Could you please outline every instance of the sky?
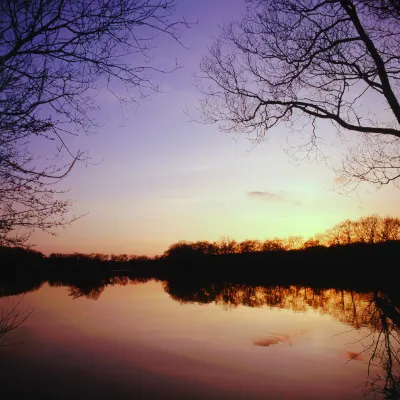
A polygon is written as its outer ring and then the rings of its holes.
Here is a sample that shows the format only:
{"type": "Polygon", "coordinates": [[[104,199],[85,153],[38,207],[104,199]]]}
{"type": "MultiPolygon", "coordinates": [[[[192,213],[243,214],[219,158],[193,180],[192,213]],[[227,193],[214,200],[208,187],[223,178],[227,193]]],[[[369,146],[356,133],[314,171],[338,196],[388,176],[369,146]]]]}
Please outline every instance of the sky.
{"type": "MultiPolygon", "coordinates": [[[[58,184],[57,189],[69,189],[64,198],[74,199],[72,213],[80,218],[70,226],[57,229],[55,236],[36,231],[31,240],[36,249],[47,254],[54,252],[70,253],[74,252],[116,254],[122,253],[153,256],[163,253],[170,245],[179,241],[218,240],[225,235],[237,240],[254,239],[264,240],[276,237],[301,236],[305,238],[324,231],[347,218],[354,219],[375,213],[382,215],[400,216],[400,190],[390,185],[378,190],[366,185],[347,195],[334,190],[335,172],[324,163],[304,162],[298,165],[286,153],[288,140],[295,144],[296,140],[284,126],[279,126],[270,131],[266,141],[254,147],[245,135],[228,134],[220,131],[217,125],[207,125],[192,121],[199,117],[198,109],[200,94],[195,86],[195,74],[199,72],[200,61],[218,33],[219,26],[231,19],[238,19],[245,10],[245,0],[178,0],[176,16],[195,23],[188,29],[181,29],[180,37],[184,47],[165,37],[156,38],[155,61],[157,66],[169,68],[177,60],[183,67],[170,74],[155,77],[162,85],[162,93],[154,94],[139,105],[123,108],[110,93],[100,92],[98,99],[102,109],[98,115],[101,125],[96,135],[73,137],[69,138],[71,148],[90,151],[91,163],[76,165],[67,178],[58,184]]],[[[332,127],[321,126],[327,139],[326,154],[336,161],[344,154],[343,146],[335,144],[332,127]]]]}

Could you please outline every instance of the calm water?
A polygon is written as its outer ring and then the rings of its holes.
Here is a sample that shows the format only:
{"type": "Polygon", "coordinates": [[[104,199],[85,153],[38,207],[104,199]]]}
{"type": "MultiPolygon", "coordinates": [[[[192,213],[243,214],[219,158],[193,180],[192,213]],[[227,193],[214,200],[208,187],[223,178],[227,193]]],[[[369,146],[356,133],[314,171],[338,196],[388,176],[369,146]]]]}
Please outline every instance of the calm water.
{"type": "MultiPolygon", "coordinates": [[[[382,328],[382,314],[377,315],[375,295],[333,290],[316,291],[309,288],[227,286],[214,296],[206,288],[187,297],[179,295],[169,284],[161,282],[134,283],[124,280],[123,285],[115,284],[83,295],[73,287],[52,287],[45,283],[37,291],[26,293],[18,306],[18,310],[33,309],[31,316],[20,326],[3,337],[0,348],[0,367],[2,398],[87,399],[91,398],[170,399],[345,399],[384,398],[365,384],[375,379],[385,379],[387,354],[382,350],[375,358],[368,377],[369,345],[378,343],[385,335],[375,331],[382,328]]],[[[0,298],[3,310],[9,309],[21,295],[0,298]]],[[[398,333],[392,325],[388,337],[398,333]]],[[[383,380],[374,384],[377,389],[383,380]]]]}

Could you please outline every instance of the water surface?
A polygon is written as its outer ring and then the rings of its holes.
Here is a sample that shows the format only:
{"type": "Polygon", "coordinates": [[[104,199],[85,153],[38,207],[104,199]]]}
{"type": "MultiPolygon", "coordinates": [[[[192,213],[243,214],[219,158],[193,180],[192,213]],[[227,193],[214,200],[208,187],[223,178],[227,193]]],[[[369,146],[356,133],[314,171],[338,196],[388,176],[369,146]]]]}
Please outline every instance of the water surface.
{"type": "MultiPolygon", "coordinates": [[[[344,399],[385,398],[371,388],[371,377],[382,377],[384,354],[370,365],[370,375],[368,379],[369,346],[377,341],[376,329],[382,327],[382,314],[376,315],[377,294],[328,289],[322,290],[300,287],[250,287],[242,285],[230,285],[193,288],[161,281],[137,282],[122,277],[109,285],[84,292],[76,287],[42,285],[38,290],[26,293],[18,306],[20,310],[33,309],[32,315],[19,327],[2,338],[0,350],[0,365],[3,389],[9,398],[58,398],[223,399],[344,399]]],[[[22,296],[17,295],[0,298],[0,304],[6,310],[22,296]]]]}

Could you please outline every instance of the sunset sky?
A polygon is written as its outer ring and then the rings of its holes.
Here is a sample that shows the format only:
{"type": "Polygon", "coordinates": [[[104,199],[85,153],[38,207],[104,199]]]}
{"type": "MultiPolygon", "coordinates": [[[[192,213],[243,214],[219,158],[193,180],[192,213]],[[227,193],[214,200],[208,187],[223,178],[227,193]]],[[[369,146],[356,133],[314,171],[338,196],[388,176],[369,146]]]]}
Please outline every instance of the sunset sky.
{"type": "MultiPolygon", "coordinates": [[[[109,92],[100,92],[98,100],[102,107],[99,119],[102,124],[97,135],[70,137],[70,148],[90,151],[92,164],[78,164],[66,179],[58,184],[58,189],[71,189],[65,196],[75,200],[72,212],[76,215],[87,214],[66,229],[57,229],[57,236],[36,232],[30,241],[36,244],[36,249],[47,254],[52,252],[119,253],[154,255],[163,253],[169,245],[180,240],[217,240],[222,236],[229,236],[237,240],[274,238],[300,235],[306,238],[320,232],[347,218],[354,219],[374,213],[382,215],[400,216],[400,191],[391,185],[378,190],[370,186],[361,186],[357,192],[345,195],[334,190],[335,172],[324,163],[306,163],[295,165],[285,152],[289,143],[300,143],[283,125],[270,131],[267,141],[254,147],[246,137],[219,132],[217,125],[207,125],[191,121],[185,110],[194,118],[200,117],[197,109],[200,95],[196,88],[194,75],[199,72],[199,63],[218,34],[218,25],[231,19],[238,19],[245,10],[245,0],[213,0],[191,1],[179,0],[177,4],[177,17],[183,17],[190,22],[199,22],[188,29],[181,29],[181,39],[186,48],[166,38],[156,39],[157,48],[154,52],[157,66],[168,69],[172,67],[176,58],[183,67],[173,73],[155,77],[162,85],[163,93],[153,95],[137,107],[133,105],[122,112],[120,104],[109,92]]],[[[334,140],[333,130],[328,123],[323,127],[326,144],[325,153],[337,162],[346,149],[340,144],[331,145],[334,140]]]]}

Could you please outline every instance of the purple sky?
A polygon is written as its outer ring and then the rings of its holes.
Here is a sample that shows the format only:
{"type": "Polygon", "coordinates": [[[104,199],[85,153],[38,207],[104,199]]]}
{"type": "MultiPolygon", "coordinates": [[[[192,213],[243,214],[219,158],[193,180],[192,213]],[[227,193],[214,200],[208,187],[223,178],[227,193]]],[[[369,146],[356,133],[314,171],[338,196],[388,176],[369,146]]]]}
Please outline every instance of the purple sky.
{"type": "MultiPolygon", "coordinates": [[[[261,239],[299,235],[307,237],[324,230],[347,218],[355,219],[373,213],[384,215],[400,216],[400,191],[390,186],[377,191],[367,185],[348,197],[333,191],[335,173],[324,164],[305,163],[295,167],[284,151],[289,131],[279,127],[272,130],[267,141],[254,148],[246,137],[221,133],[216,126],[190,122],[184,111],[188,110],[196,117],[199,93],[194,86],[194,75],[198,70],[199,61],[218,34],[218,25],[230,19],[239,18],[246,6],[243,0],[194,1],[180,0],[177,4],[177,15],[199,23],[188,29],[182,29],[181,38],[187,49],[165,38],[157,39],[158,47],[155,51],[157,67],[170,68],[176,58],[184,67],[173,73],[155,77],[162,85],[163,93],[153,95],[138,107],[132,106],[124,109],[125,118],[117,101],[107,92],[101,92],[98,99],[102,107],[99,118],[103,124],[97,135],[70,138],[71,148],[89,150],[95,165],[78,165],[58,187],[70,189],[67,196],[75,200],[73,211],[75,215],[88,214],[66,229],[59,229],[56,237],[37,232],[32,239],[38,250],[45,252],[86,252],[142,254],[150,255],[161,254],[171,244],[180,240],[217,240],[222,236],[229,236],[238,240],[261,239]]],[[[326,149],[333,158],[343,155],[343,147],[338,146],[326,149]]],[[[328,124],[324,129],[328,138],[333,138],[332,130],[328,124]]]]}

